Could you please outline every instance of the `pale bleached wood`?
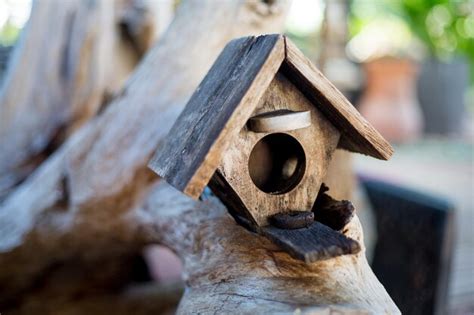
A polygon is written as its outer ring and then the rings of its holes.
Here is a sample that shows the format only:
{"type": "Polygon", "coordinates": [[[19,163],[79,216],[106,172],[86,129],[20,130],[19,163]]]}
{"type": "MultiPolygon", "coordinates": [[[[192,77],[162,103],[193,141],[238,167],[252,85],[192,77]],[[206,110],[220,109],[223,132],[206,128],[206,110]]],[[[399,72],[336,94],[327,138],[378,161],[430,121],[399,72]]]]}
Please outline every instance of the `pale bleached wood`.
{"type": "Polygon", "coordinates": [[[339,200],[353,200],[353,192],[356,186],[357,181],[352,166],[352,153],[341,149],[337,149],[334,154],[327,170],[327,173],[323,181],[330,189],[332,197],[339,200]]]}
{"type": "MultiPolygon", "coordinates": [[[[137,0],[125,1],[121,0],[97,1],[68,0],[59,2],[54,0],[34,1],[31,16],[14,51],[0,94],[0,187],[0,199],[14,186],[23,180],[40,163],[60,145],[69,134],[101,110],[103,104],[117,92],[139,60],[144,51],[135,51],[134,45],[139,46],[145,51],[165,25],[156,26],[158,12],[172,11],[172,0],[160,0],[160,8],[149,8],[144,1],[137,0]]],[[[163,17],[165,23],[170,20],[163,17]]]]}
{"type": "MultiPolygon", "coordinates": [[[[227,214],[227,210],[216,200],[211,199],[205,202],[197,202],[184,196],[162,181],[154,187],[145,204],[136,208],[131,218],[143,235],[155,235],[156,240],[172,248],[183,259],[185,280],[188,287],[178,309],[179,314],[197,313],[208,314],[252,314],[271,313],[292,314],[299,309],[304,314],[326,314],[331,310],[338,310],[344,314],[400,314],[398,309],[374,275],[368,264],[363,249],[358,255],[348,255],[308,264],[292,258],[268,240],[241,227],[227,214]]],[[[344,234],[363,244],[363,233],[358,219],[355,217],[344,229],[344,234]]]]}
{"type": "MultiPolygon", "coordinates": [[[[212,198],[200,203],[187,197],[162,181],[152,185],[144,198],[144,203],[115,216],[114,225],[107,233],[123,246],[133,241],[139,243],[158,242],[166,245],[180,256],[184,264],[184,278],[187,288],[178,308],[178,314],[200,313],[205,314],[292,314],[300,312],[304,314],[401,314],[371,270],[362,251],[356,255],[344,256],[311,264],[306,264],[292,258],[268,240],[241,227],[227,214],[227,209],[216,199],[212,198]],[[128,240],[126,235],[134,237],[128,240]]],[[[145,295],[135,304],[128,304],[135,299],[124,291],[114,295],[103,296],[100,292],[94,299],[88,298],[72,300],[69,304],[62,300],[56,301],[52,295],[42,292],[39,296],[29,296],[30,303],[23,306],[24,314],[34,313],[41,314],[46,308],[52,314],[75,312],[79,314],[89,311],[101,312],[114,310],[113,305],[118,305],[126,310],[133,306],[133,313],[141,314],[144,307],[162,304],[163,295],[151,296],[150,302],[145,295]],[[46,297],[49,303],[42,305],[46,297]]],[[[344,229],[346,235],[363,243],[361,226],[356,216],[344,229]]],[[[86,240],[92,250],[98,239],[98,233],[86,240]]],[[[68,240],[67,236],[52,235],[60,242],[68,240]]],[[[90,233],[83,222],[84,232],[90,233]]],[[[45,227],[51,227],[50,220],[45,227]]]]}
{"type": "Polygon", "coordinates": [[[201,1],[183,1],[178,8],[175,19],[158,43],[147,55],[129,80],[123,92],[114,99],[101,114],[76,132],[22,184],[10,194],[0,207],[0,295],[3,300],[12,296],[20,297],[22,292],[26,292],[40,275],[46,276],[52,265],[72,259],[110,257],[137,250],[144,244],[137,240],[137,231],[121,220],[128,215],[130,208],[139,203],[157,178],[147,169],[146,165],[157,145],[164,137],[194,90],[226,43],[233,38],[245,35],[272,32],[281,30],[288,5],[286,1],[263,2],[201,1]]]}
{"type": "Polygon", "coordinates": [[[261,114],[250,118],[247,124],[249,130],[255,132],[261,132],[265,133],[272,132],[282,132],[309,127],[311,124],[311,111],[300,111],[282,110],[274,111],[261,114]]]}

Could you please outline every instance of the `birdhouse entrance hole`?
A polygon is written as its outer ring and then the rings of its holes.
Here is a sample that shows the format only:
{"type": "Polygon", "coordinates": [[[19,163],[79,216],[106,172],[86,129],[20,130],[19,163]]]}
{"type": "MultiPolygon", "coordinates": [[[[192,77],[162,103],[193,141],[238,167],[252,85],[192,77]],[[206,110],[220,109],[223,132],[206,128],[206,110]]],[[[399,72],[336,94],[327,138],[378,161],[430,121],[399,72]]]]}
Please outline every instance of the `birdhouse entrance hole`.
{"type": "Polygon", "coordinates": [[[250,176],[253,182],[261,191],[271,194],[282,194],[288,192],[298,185],[304,175],[306,166],[306,159],[304,150],[300,143],[295,138],[290,135],[282,133],[275,133],[266,136],[259,140],[253,148],[249,157],[248,166],[250,176]]]}

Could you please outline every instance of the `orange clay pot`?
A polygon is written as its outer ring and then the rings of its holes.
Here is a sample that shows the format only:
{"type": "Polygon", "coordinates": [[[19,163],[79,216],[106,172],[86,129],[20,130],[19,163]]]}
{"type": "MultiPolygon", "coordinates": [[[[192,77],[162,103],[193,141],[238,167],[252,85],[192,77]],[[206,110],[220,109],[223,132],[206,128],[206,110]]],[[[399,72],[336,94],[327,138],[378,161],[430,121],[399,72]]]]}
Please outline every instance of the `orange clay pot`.
{"type": "Polygon", "coordinates": [[[358,107],[361,113],[387,140],[398,143],[407,142],[416,139],[421,135],[423,128],[423,118],[416,94],[416,82],[418,66],[408,60],[391,58],[382,58],[364,64],[363,68],[367,78],[367,85],[358,107]]]}

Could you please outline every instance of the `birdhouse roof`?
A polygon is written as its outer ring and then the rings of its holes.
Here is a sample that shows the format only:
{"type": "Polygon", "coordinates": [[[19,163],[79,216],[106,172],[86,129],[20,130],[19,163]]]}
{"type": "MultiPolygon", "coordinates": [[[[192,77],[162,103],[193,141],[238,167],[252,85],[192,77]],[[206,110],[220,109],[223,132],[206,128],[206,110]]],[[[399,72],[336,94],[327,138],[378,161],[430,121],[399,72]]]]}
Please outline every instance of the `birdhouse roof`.
{"type": "Polygon", "coordinates": [[[372,156],[386,161],[392,154],[393,150],[389,143],[366,121],[353,106],[298,49],[289,39],[281,35],[266,35],[257,37],[252,36],[236,39],[228,43],[195,92],[171,129],[166,139],[159,147],[149,164],[151,168],[173,186],[192,197],[198,198],[218,167],[222,155],[232,140],[244,126],[278,71],[282,72],[341,133],[339,147],[350,151],[372,156]]]}

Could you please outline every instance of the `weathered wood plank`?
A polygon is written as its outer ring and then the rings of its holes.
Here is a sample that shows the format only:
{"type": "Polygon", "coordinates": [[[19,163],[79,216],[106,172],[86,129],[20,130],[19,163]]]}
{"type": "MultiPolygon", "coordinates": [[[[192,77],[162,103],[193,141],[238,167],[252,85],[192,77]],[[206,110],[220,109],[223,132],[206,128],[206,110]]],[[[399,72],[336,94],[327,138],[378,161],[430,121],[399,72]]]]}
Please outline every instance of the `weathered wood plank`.
{"type": "Polygon", "coordinates": [[[286,56],[285,61],[282,66],[283,73],[297,86],[302,90],[305,94],[332,123],[341,131],[342,135],[339,146],[344,149],[372,156],[379,159],[388,160],[393,153],[393,150],[391,146],[360,114],[350,103],[321,73],[301,52],[292,42],[286,39],[286,56]]]}
{"type": "Polygon", "coordinates": [[[316,221],[312,225],[307,228],[295,229],[290,230],[278,228],[273,226],[269,226],[261,228],[261,233],[287,252],[293,257],[304,261],[307,263],[312,263],[321,260],[328,259],[347,254],[357,254],[361,249],[358,242],[316,221]]]}
{"type": "Polygon", "coordinates": [[[172,185],[192,197],[197,198],[214,173],[220,161],[220,155],[229,145],[233,135],[237,134],[244,125],[273,78],[284,58],[284,41],[281,35],[269,35],[268,36],[240,38],[229,43],[223,51],[194,94],[184,110],[171,130],[170,135],[151,161],[149,166],[172,185]]]}

